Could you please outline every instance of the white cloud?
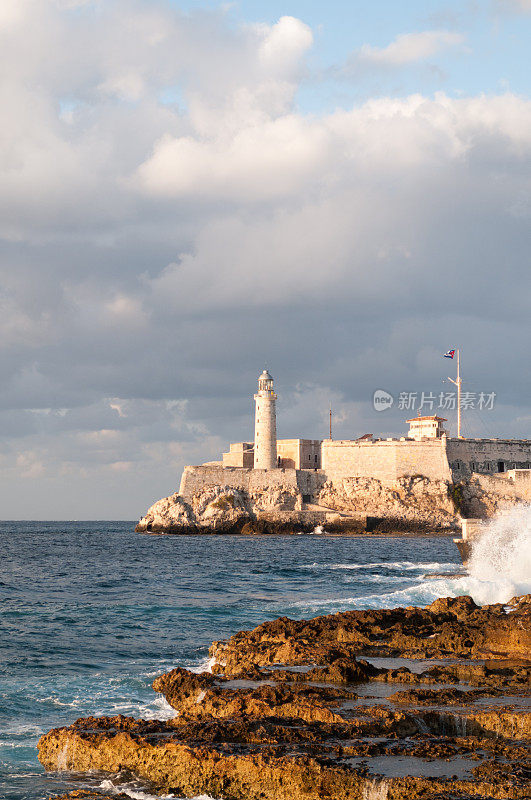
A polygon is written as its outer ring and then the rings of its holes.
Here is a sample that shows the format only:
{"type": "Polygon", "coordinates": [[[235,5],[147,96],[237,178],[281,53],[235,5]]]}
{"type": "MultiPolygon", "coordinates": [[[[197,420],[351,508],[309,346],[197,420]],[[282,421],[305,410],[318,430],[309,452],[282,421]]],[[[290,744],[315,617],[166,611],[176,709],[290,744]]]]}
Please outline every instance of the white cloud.
{"type": "Polygon", "coordinates": [[[399,66],[424,60],[431,57],[444,50],[464,43],[464,36],[458,33],[442,30],[429,30],[423,32],[403,34],[399,35],[388,45],[382,48],[376,47],[366,44],[362,46],[357,55],[360,60],[379,65],[399,66]]]}
{"type": "Polygon", "coordinates": [[[278,22],[270,28],[266,26],[262,27],[263,35],[263,40],[258,49],[258,56],[267,71],[282,76],[286,76],[293,72],[297,73],[300,68],[302,56],[311,48],[313,41],[313,35],[311,29],[300,20],[290,16],[285,16],[280,18],[278,22]]]}

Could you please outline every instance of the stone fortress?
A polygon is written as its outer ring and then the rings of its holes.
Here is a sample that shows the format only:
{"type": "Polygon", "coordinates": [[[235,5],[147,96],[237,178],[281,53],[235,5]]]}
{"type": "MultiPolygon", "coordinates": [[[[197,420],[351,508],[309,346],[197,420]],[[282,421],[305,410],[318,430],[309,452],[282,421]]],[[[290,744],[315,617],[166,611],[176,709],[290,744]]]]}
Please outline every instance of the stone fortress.
{"type": "Polygon", "coordinates": [[[178,492],[155,503],[137,525],[138,531],[203,532],[266,532],[310,530],[319,525],[329,530],[386,530],[456,530],[464,518],[488,518],[503,508],[531,499],[531,440],[453,438],[443,426],[447,420],[438,416],[419,416],[408,420],[408,435],[398,438],[379,438],[366,434],[357,439],[277,439],[276,396],[272,376],[265,369],[258,379],[258,390],[255,396],[255,441],[231,443],[221,460],[184,468],[178,492]]]}
{"type": "Polygon", "coordinates": [[[476,476],[501,478],[525,489],[531,482],[531,440],[452,438],[442,425],[448,420],[438,416],[420,416],[407,420],[410,429],[405,437],[379,439],[370,434],[352,440],[276,439],[276,396],[271,375],[265,369],[258,379],[258,391],[255,395],[255,441],[232,443],[220,462],[209,462],[199,467],[186,467],[181,486],[181,494],[188,494],[192,486],[195,492],[200,484],[227,483],[258,485],[277,482],[290,471],[300,472],[296,482],[305,489],[304,496],[313,494],[312,487],[317,487],[325,481],[346,478],[370,478],[392,483],[404,477],[423,476],[432,481],[458,482],[476,476]],[[245,473],[238,477],[237,470],[245,473]]]}

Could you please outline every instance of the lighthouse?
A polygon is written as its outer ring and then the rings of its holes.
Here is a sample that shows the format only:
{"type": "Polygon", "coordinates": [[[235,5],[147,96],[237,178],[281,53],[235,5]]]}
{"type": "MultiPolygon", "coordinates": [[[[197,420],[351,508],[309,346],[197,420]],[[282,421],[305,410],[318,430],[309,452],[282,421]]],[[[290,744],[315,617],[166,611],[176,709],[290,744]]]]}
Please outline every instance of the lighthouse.
{"type": "Polygon", "coordinates": [[[273,378],[266,369],[258,378],[258,392],[254,395],[255,403],[255,428],[254,451],[254,469],[273,469],[277,467],[276,407],[276,395],[273,389],[273,378]]]}

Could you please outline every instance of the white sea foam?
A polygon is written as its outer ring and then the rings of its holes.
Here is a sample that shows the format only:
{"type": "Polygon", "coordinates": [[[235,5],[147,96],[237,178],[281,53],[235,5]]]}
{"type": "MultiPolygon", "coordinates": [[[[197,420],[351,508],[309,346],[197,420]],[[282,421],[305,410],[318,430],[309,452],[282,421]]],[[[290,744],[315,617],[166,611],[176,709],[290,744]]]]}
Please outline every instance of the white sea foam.
{"type": "Polygon", "coordinates": [[[469,566],[470,575],[476,580],[492,588],[492,597],[489,602],[505,602],[513,596],[531,592],[531,505],[525,504],[499,514],[489,525],[473,546],[469,566]]]}
{"type": "Polygon", "coordinates": [[[186,668],[191,672],[198,674],[203,672],[207,672],[211,673],[213,667],[216,663],[216,657],[207,657],[198,664],[194,665],[187,665],[186,668]]]}
{"type": "Polygon", "coordinates": [[[378,562],[350,563],[319,563],[315,562],[311,564],[302,565],[303,568],[312,569],[351,570],[365,570],[382,567],[396,570],[417,571],[456,571],[462,568],[454,562],[445,563],[437,562],[414,562],[408,561],[386,562],[380,561],[378,562]]]}
{"type": "Polygon", "coordinates": [[[139,716],[143,719],[152,720],[164,721],[177,717],[177,711],[171,707],[163,696],[158,695],[150,702],[146,703],[124,704],[116,704],[112,706],[111,713],[115,714],[118,713],[126,715],[139,716]]]}
{"type": "MultiPolygon", "coordinates": [[[[116,785],[109,779],[104,779],[98,787],[113,795],[124,794],[135,800],[186,800],[183,798],[178,798],[175,794],[155,795],[147,791],[132,783],[123,783],[116,785]]],[[[189,799],[192,800],[216,800],[210,796],[205,794],[189,799]]]]}
{"type": "MultiPolygon", "coordinates": [[[[320,600],[313,603],[297,603],[292,605],[306,613],[324,611],[375,608],[387,608],[412,605],[427,605],[439,597],[469,595],[479,604],[505,603],[514,596],[531,592],[531,506],[526,504],[500,514],[485,527],[485,531],[474,546],[467,575],[438,577],[434,575],[430,578],[419,581],[419,576],[415,576],[411,585],[392,592],[366,594],[362,596],[337,598],[320,600]]],[[[351,564],[319,565],[332,569],[364,569],[384,566],[398,570],[418,571],[426,573],[455,572],[463,568],[459,565],[435,562],[373,562],[369,564],[351,564]]],[[[306,565],[312,568],[318,565],[306,565]]]]}
{"type": "Polygon", "coordinates": [[[46,731],[42,726],[31,723],[13,723],[2,727],[2,735],[4,736],[8,735],[17,736],[40,736],[46,731]]]}

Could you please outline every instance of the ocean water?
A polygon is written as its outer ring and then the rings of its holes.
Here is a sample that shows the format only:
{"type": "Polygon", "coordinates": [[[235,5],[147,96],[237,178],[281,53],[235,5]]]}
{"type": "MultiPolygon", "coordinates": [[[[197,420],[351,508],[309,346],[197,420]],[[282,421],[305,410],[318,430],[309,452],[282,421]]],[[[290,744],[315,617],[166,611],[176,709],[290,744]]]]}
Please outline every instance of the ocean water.
{"type": "MultiPolygon", "coordinates": [[[[330,537],[323,535],[244,537],[228,536],[175,537],[134,534],[132,522],[0,522],[1,671],[0,676],[0,798],[7,800],[40,800],[73,788],[100,785],[112,794],[118,782],[103,775],[82,776],[65,773],[44,773],[37,759],[36,746],[40,734],[86,715],[125,714],[159,719],[174,715],[171,708],[149,688],[155,676],[177,665],[199,669],[206,662],[209,643],[283,614],[298,618],[345,609],[425,604],[439,596],[475,593],[481,601],[510,598],[514,587],[499,574],[499,563],[491,575],[458,577],[463,568],[451,538],[330,537]]],[[[151,789],[123,777],[130,796],[142,800],[151,796],[151,789]]]]}

